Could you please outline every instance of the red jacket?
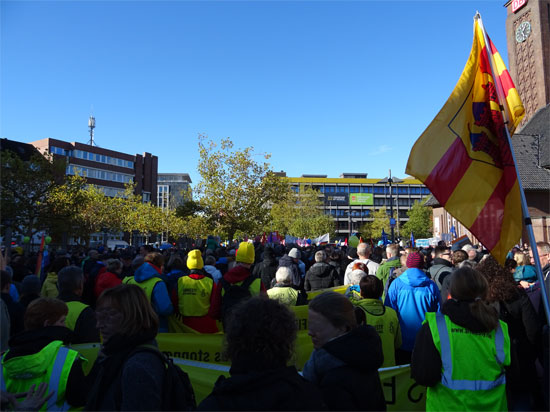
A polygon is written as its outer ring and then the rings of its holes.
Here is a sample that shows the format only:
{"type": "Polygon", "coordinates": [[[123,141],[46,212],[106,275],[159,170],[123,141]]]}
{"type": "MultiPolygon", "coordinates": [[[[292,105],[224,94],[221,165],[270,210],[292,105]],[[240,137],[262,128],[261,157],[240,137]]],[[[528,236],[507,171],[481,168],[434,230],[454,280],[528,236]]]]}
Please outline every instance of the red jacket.
{"type": "Polygon", "coordinates": [[[96,299],[100,296],[103,291],[114,287],[122,283],[122,281],[116,274],[109,272],[104,272],[99,274],[95,284],[94,292],[96,299]]]}

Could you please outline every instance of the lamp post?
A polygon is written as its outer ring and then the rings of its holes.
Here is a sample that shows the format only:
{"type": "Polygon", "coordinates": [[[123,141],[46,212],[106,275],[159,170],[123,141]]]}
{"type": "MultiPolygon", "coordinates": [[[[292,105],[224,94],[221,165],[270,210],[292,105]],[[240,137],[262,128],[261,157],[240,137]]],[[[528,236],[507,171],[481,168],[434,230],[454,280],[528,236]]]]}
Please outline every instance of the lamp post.
{"type": "Polygon", "coordinates": [[[395,231],[394,229],[395,225],[393,216],[393,201],[392,186],[393,180],[391,176],[391,169],[389,169],[389,179],[388,177],[390,200],[390,218],[391,236],[391,240],[393,244],[395,240],[395,231]]]}

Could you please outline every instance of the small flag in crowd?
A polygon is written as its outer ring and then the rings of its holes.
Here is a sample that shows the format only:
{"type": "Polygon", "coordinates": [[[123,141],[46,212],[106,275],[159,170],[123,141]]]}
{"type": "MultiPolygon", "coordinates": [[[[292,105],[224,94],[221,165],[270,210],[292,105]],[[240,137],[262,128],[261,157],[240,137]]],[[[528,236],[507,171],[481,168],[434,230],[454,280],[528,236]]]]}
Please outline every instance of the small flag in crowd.
{"type": "Polygon", "coordinates": [[[432,122],[412,147],[405,172],[422,181],[446,210],[472,232],[502,265],[508,251],[520,239],[522,227],[522,214],[520,192],[516,170],[506,132],[507,126],[511,135],[524,116],[524,108],[510,76],[497,50],[485,32],[480,18],[477,14],[474,23],[474,39],[470,55],[462,74],[450,97],[432,122]],[[503,91],[504,101],[499,101],[497,89],[503,91]],[[491,63],[496,73],[492,72],[491,63]]]}
{"type": "Polygon", "coordinates": [[[411,231],[410,237],[411,247],[415,247],[415,239],[413,234],[411,231]]]}

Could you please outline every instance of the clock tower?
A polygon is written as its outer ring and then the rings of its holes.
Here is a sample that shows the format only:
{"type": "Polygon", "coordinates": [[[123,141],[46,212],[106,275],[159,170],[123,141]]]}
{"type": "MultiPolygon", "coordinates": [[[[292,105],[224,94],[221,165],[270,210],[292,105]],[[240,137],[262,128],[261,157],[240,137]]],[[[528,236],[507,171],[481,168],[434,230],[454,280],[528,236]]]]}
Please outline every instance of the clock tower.
{"type": "Polygon", "coordinates": [[[550,0],[510,0],[504,5],[507,9],[506,27],[509,64],[510,73],[524,105],[526,112],[520,127],[526,124],[529,119],[540,109],[550,104],[550,0]]]}

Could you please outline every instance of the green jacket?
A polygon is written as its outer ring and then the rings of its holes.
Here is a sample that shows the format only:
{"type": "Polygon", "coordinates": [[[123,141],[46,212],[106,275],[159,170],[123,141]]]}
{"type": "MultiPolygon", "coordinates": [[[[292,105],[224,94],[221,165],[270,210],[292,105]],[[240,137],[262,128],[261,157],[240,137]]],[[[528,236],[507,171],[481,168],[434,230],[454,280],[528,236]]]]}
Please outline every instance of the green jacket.
{"type": "Polygon", "coordinates": [[[376,273],[376,275],[383,283],[384,288],[388,279],[390,272],[390,268],[397,268],[401,267],[400,258],[396,257],[389,260],[388,260],[382,264],[381,264],[376,273]]]}

